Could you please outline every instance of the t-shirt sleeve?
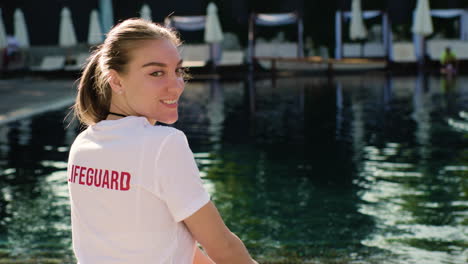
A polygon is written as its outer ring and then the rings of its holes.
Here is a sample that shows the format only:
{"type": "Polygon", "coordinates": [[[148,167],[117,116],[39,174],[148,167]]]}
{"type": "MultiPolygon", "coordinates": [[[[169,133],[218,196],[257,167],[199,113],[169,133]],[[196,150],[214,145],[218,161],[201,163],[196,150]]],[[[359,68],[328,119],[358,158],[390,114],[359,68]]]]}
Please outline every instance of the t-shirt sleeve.
{"type": "Polygon", "coordinates": [[[175,221],[178,222],[183,220],[197,211],[202,207],[210,200],[210,196],[204,188],[200,177],[198,168],[195,162],[193,154],[189,146],[185,135],[181,131],[177,131],[166,138],[162,146],[156,165],[156,177],[160,192],[160,196],[165,202],[175,221]]]}

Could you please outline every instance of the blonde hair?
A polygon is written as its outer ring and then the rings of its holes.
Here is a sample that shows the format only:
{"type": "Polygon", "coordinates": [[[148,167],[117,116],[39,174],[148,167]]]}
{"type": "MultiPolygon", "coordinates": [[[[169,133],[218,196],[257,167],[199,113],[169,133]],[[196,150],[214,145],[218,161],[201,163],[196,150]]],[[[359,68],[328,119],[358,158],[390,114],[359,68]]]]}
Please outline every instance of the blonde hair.
{"type": "Polygon", "coordinates": [[[75,104],[72,108],[75,116],[80,122],[86,125],[91,125],[103,120],[107,117],[110,107],[112,94],[109,82],[109,70],[114,70],[120,73],[125,73],[126,67],[130,60],[130,51],[137,47],[139,41],[165,39],[172,41],[174,45],[179,46],[181,41],[177,33],[171,29],[162,26],[149,21],[137,18],[132,18],[123,21],[111,29],[104,42],[94,50],[90,56],[79,80],[78,91],[75,104]]]}

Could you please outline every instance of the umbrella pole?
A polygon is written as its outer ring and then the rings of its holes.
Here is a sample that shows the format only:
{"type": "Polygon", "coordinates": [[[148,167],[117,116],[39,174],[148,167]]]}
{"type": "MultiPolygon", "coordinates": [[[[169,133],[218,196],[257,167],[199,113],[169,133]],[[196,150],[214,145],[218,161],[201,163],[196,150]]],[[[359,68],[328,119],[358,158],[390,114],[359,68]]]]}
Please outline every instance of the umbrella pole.
{"type": "Polygon", "coordinates": [[[217,64],[217,59],[218,43],[210,43],[210,51],[211,63],[211,68],[212,72],[216,72],[217,64]]]}
{"type": "Polygon", "coordinates": [[[424,68],[425,62],[426,51],[425,46],[425,38],[424,36],[420,36],[420,52],[421,50],[420,59],[420,69],[422,70],[424,68]]]}
{"type": "Polygon", "coordinates": [[[70,49],[71,48],[67,47],[65,49],[65,65],[67,65],[71,64],[70,49]]]}
{"type": "Polygon", "coordinates": [[[360,57],[363,58],[364,58],[364,40],[360,40],[360,57]]]}

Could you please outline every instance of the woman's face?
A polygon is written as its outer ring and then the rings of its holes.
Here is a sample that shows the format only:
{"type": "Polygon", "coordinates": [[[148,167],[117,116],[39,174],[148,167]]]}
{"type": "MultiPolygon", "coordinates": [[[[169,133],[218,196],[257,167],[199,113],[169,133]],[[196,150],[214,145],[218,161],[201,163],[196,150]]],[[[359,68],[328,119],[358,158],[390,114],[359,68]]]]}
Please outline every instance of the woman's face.
{"type": "Polygon", "coordinates": [[[182,66],[182,61],[176,46],[170,40],[163,39],[159,40],[150,40],[142,41],[130,53],[130,60],[127,66],[125,73],[118,75],[122,86],[123,92],[120,96],[124,105],[125,110],[133,115],[140,116],[145,116],[152,124],[156,121],[168,124],[176,122],[178,118],[178,101],[184,89],[184,72],[182,66]]]}

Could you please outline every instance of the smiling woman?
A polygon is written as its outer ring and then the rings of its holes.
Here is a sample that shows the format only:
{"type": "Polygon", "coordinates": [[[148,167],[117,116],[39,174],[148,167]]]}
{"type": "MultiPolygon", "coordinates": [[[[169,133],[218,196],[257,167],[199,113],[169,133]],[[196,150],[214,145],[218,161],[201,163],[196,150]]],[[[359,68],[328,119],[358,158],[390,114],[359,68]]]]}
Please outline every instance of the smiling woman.
{"type": "MultiPolygon", "coordinates": [[[[149,122],[154,124],[156,120],[163,123],[171,124],[178,120],[177,106],[177,102],[183,91],[184,87],[184,70],[181,65],[182,62],[177,49],[171,40],[164,39],[157,40],[142,40],[138,49],[135,49],[130,52],[131,60],[124,71],[120,73],[113,69],[109,69],[109,82],[112,93],[110,109],[110,113],[117,113],[128,116],[144,116],[148,118],[149,122]]],[[[112,114],[106,118],[112,120],[119,117],[112,114]]]]}
{"type": "MultiPolygon", "coordinates": [[[[145,103],[143,107],[136,107],[134,100],[150,96],[148,86],[153,90],[159,90],[162,96],[178,97],[182,93],[184,84],[184,73],[177,48],[180,44],[180,40],[175,32],[168,29],[146,21],[137,19],[131,19],[123,22],[110,31],[104,43],[96,49],[90,57],[80,80],[79,91],[74,109],[79,120],[87,125],[91,125],[103,120],[114,118],[108,114],[114,115],[114,111],[120,112],[118,116],[127,115],[143,116],[156,119],[154,113],[149,116],[149,109],[141,109],[148,107],[145,103]]],[[[165,122],[174,123],[177,119],[165,122]]]]}
{"type": "Polygon", "coordinates": [[[156,122],[172,124],[178,120],[178,101],[184,90],[186,76],[177,47],[181,42],[174,31],[141,19],[129,19],[114,27],[109,33],[104,43],[93,52],[80,79],[74,111],[77,118],[88,127],[75,140],[70,150],[68,165],[68,185],[70,194],[73,244],[75,255],[80,263],[178,263],[184,264],[199,263],[254,263],[242,241],[227,228],[203,186],[196,163],[184,133],[174,128],[166,126],[155,126],[156,122]],[[198,241],[205,251],[196,246],[198,241]]]}

